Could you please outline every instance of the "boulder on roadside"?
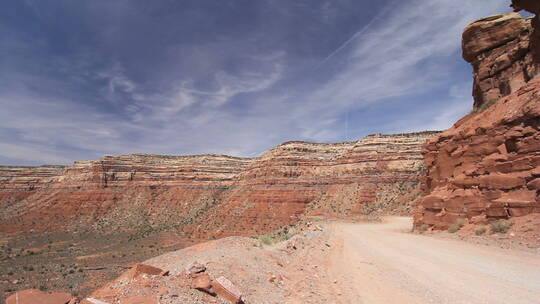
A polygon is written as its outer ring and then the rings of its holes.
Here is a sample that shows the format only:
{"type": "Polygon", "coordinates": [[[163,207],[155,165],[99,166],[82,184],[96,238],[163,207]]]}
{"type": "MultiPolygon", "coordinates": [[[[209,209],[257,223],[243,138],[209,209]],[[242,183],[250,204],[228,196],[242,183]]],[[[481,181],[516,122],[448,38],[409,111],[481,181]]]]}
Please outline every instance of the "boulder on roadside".
{"type": "Polygon", "coordinates": [[[163,270],[159,268],[148,265],[142,264],[136,264],[136,265],[132,267],[129,271],[130,272],[129,276],[132,280],[138,277],[143,274],[161,276],[165,276],[169,274],[169,271],[163,270]]]}
{"type": "Polygon", "coordinates": [[[231,302],[236,304],[243,303],[242,298],[242,294],[238,288],[229,280],[222,276],[217,279],[212,281],[212,288],[215,293],[219,296],[231,302]]]}
{"type": "Polygon", "coordinates": [[[6,304],[64,304],[73,303],[77,299],[68,293],[58,292],[45,292],[38,290],[32,289],[25,290],[19,291],[9,296],[6,300],[6,304]]]}
{"type": "Polygon", "coordinates": [[[197,276],[197,275],[206,271],[206,266],[197,262],[195,262],[191,264],[191,265],[188,269],[189,274],[193,277],[197,276]]]}
{"type": "Polygon", "coordinates": [[[192,288],[209,293],[210,294],[215,294],[212,290],[212,281],[209,275],[205,273],[203,273],[195,277],[192,283],[192,288]]]}

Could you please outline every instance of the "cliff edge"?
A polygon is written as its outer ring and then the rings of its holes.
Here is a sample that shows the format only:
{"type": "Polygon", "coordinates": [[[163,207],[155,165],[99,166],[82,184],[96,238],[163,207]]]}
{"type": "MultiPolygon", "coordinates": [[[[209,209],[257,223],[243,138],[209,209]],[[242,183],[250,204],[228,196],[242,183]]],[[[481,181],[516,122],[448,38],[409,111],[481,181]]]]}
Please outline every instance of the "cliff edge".
{"type": "MultiPolygon", "coordinates": [[[[422,152],[425,158],[426,174],[422,183],[424,195],[419,201],[415,217],[415,227],[427,225],[436,229],[447,229],[460,219],[476,224],[486,224],[496,220],[539,215],[540,208],[540,85],[538,53],[540,49],[537,44],[538,16],[523,19],[517,12],[480,19],[468,26],[463,35],[463,53],[466,60],[472,63],[474,70],[474,107],[472,112],[457,122],[454,126],[428,141],[422,152]]],[[[538,1],[514,1],[514,7],[518,10],[523,8],[538,13],[538,1]]],[[[540,227],[523,232],[540,234],[540,227]]]]}

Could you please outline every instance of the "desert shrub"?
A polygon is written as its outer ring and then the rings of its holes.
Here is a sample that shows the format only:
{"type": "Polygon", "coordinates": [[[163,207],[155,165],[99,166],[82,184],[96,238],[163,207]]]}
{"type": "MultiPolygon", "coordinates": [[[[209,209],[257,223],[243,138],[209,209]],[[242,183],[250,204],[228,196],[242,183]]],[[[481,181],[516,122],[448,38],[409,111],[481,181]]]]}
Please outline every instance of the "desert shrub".
{"type": "Polygon", "coordinates": [[[418,226],[418,231],[422,233],[427,231],[429,229],[429,225],[428,224],[425,224],[421,225],[419,228],[418,226]]]}
{"type": "Polygon", "coordinates": [[[269,234],[259,235],[259,241],[263,244],[269,246],[270,244],[271,246],[274,241],[272,237],[273,236],[267,235],[269,234]]]}
{"type": "Polygon", "coordinates": [[[284,227],[280,230],[274,233],[273,236],[277,241],[284,241],[289,239],[296,234],[297,234],[297,231],[295,227],[293,226],[287,226],[285,227],[284,227]]]}
{"type": "Polygon", "coordinates": [[[450,233],[454,233],[458,231],[460,228],[460,227],[454,224],[455,225],[453,225],[448,228],[448,232],[450,233]]]}
{"type": "Polygon", "coordinates": [[[286,226],[280,229],[267,234],[259,235],[255,235],[251,237],[258,239],[258,243],[254,244],[255,247],[259,247],[261,248],[266,245],[267,246],[280,242],[285,241],[289,239],[298,233],[298,231],[296,227],[292,225],[286,226]]]}
{"type": "Polygon", "coordinates": [[[475,229],[475,234],[479,236],[485,234],[485,233],[487,230],[486,226],[481,226],[475,229]]]}
{"type": "Polygon", "coordinates": [[[374,204],[369,204],[367,203],[363,205],[363,211],[365,215],[369,215],[377,211],[377,206],[374,204]]]}
{"type": "Polygon", "coordinates": [[[491,99],[486,101],[478,107],[475,111],[475,113],[480,113],[484,111],[490,107],[498,101],[498,99],[494,98],[496,99],[491,99]]]}
{"type": "Polygon", "coordinates": [[[503,219],[499,220],[498,220],[491,223],[491,232],[494,233],[506,233],[510,228],[513,224],[513,223],[507,220],[501,220],[503,219]]]}
{"type": "Polygon", "coordinates": [[[448,228],[448,232],[450,233],[454,233],[460,230],[463,226],[465,222],[465,220],[461,218],[458,218],[453,225],[452,225],[448,228]]]}

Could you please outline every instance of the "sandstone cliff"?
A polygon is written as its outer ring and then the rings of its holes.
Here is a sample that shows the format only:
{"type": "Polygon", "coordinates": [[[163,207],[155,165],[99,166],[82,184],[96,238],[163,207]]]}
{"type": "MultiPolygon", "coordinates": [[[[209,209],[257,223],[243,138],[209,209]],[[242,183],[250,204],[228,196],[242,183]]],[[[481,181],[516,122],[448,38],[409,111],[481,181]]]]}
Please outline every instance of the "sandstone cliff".
{"type": "Polygon", "coordinates": [[[533,30],[532,23],[533,18],[524,19],[518,13],[512,13],[488,17],[477,21],[467,26],[463,34],[463,56],[465,60],[471,63],[474,69],[474,83],[473,87],[474,105],[474,110],[480,110],[490,105],[502,97],[512,94],[540,73],[540,67],[534,58],[531,46],[531,40],[533,30]]]}
{"type": "Polygon", "coordinates": [[[539,71],[539,66],[533,54],[539,50],[532,41],[535,34],[531,24],[533,18],[525,19],[513,13],[486,18],[473,23],[467,27],[463,36],[464,57],[474,65],[474,92],[475,102],[473,112],[460,120],[453,127],[428,141],[423,150],[427,174],[423,181],[422,186],[425,196],[420,200],[415,219],[415,226],[426,224],[436,228],[446,229],[459,218],[465,218],[474,223],[485,223],[492,220],[523,216],[540,212],[540,77],[535,77],[539,71]]]}
{"type": "Polygon", "coordinates": [[[418,178],[423,166],[420,151],[422,145],[434,132],[393,135],[373,135],[356,142],[333,144],[318,144],[302,142],[285,143],[256,158],[237,158],[217,155],[183,156],[133,155],[119,156],[108,156],[95,161],[81,161],[67,167],[0,167],[0,231],[9,233],[33,231],[47,231],[63,229],[83,231],[109,231],[136,230],[149,232],[158,230],[179,229],[194,237],[205,238],[237,234],[246,235],[267,231],[297,222],[302,216],[327,214],[346,215],[363,214],[388,207],[388,202],[401,206],[402,212],[407,212],[408,202],[397,198],[404,193],[417,194],[418,178]]]}
{"type": "Polygon", "coordinates": [[[235,183],[230,189],[222,194],[220,207],[211,209],[197,224],[195,231],[217,233],[221,236],[260,233],[294,223],[304,216],[350,216],[366,214],[376,211],[389,211],[399,208],[403,213],[408,212],[410,200],[402,198],[418,195],[419,176],[423,168],[422,156],[419,152],[422,145],[434,132],[393,135],[372,135],[356,142],[333,144],[318,144],[302,142],[289,142],[272,149],[254,161],[239,174],[235,183]]]}
{"type": "Polygon", "coordinates": [[[428,141],[423,151],[427,170],[427,175],[423,183],[424,190],[427,194],[421,201],[419,210],[416,216],[416,225],[427,224],[440,228],[447,228],[458,218],[468,218],[474,221],[475,217],[484,215],[490,218],[506,218],[540,212],[540,131],[540,79],[535,79],[515,93],[497,102],[482,113],[468,115],[439,136],[428,141]]]}
{"type": "Polygon", "coordinates": [[[52,171],[50,167],[22,168],[6,167],[0,168],[0,205],[2,209],[0,231],[7,232],[44,231],[72,228],[96,230],[119,230],[164,228],[183,223],[191,219],[216,202],[220,193],[232,184],[234,177],[252,160],[217,155],[182,156],[134,155],[108,156],[95,161],[79,161],[70,166],[52,171]]]}

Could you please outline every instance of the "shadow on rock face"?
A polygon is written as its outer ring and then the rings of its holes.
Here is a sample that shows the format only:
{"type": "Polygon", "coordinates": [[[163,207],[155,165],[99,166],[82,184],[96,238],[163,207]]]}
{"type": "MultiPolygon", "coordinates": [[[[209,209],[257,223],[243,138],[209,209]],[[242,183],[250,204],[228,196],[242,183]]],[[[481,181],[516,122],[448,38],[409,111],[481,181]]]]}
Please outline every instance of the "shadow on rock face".
{"type": "Polygon", "coordinates": [[[531,36],[531,42],[530,47],[533,54],[534,61],[540,64],[540,1],[536,0],[512,0],[512,6],[516,12],[523,10],[525,10],[531,13],[536,14],[532,21],[533,28],[533,32],[531,36]]]}

